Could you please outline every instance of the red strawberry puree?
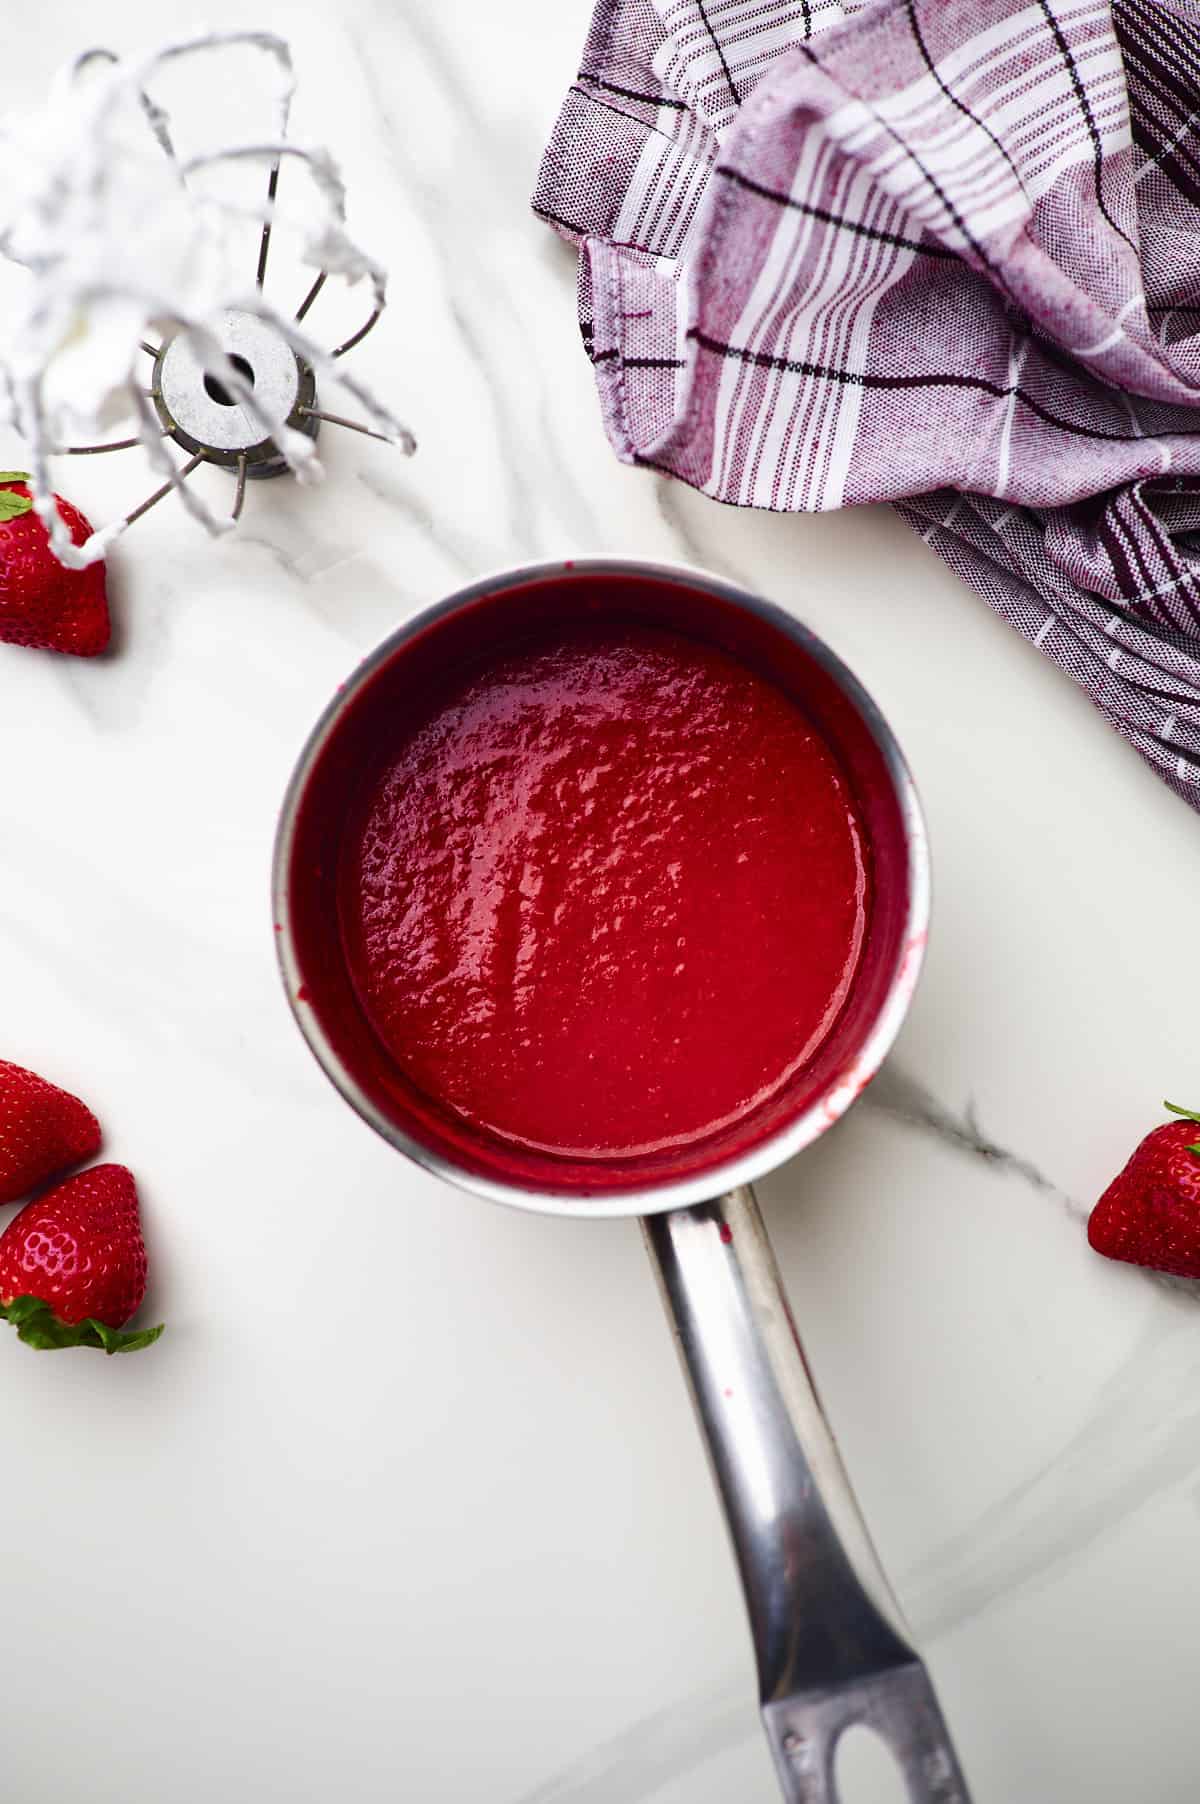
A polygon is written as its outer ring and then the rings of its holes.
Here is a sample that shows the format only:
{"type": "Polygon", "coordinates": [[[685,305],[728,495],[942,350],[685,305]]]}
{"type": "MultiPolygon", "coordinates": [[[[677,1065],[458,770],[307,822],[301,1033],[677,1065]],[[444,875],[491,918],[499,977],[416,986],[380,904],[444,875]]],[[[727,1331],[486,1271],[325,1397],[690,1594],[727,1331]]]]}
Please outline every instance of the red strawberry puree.
{"type": "Polygon", "coordinates": [[[346,839],[339,885],[343,932],[354,981],[377,1034],[417,1087],[495,1136],[566,1156],[613,1159],[680,1146],[730,1124],[764,1101],[815,1051],[845,1001],[864,937],[867,887],[860,835],[844,781],[825,744],[785,694],[724,653],[666,630],[636,626],[562,630],[524,642],[444,689],[419,722],[403,721],[368,785],[346,839]]]}

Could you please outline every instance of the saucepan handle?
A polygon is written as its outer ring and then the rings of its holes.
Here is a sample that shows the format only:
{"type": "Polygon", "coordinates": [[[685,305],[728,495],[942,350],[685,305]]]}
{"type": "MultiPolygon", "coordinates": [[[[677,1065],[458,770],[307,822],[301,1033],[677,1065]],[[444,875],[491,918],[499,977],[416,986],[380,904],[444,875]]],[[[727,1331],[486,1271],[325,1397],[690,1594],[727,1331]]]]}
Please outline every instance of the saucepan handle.
{"type": "Polygon", "coordinates": [[[879,1564],[810,1376],[754,1194],[745,1186],[709,1203],[645,1218],[644,1230],[726,1513],[747,1603],[758,1670],[763,1717],[785,1797],[793,1804],[838,1804],[833,1765],[837,1741],[850,1725],[863,1722],[884,1738],[905,1775],[913,1804],[969,1804],[968,1793],[934,1693],[879,1564]]]}

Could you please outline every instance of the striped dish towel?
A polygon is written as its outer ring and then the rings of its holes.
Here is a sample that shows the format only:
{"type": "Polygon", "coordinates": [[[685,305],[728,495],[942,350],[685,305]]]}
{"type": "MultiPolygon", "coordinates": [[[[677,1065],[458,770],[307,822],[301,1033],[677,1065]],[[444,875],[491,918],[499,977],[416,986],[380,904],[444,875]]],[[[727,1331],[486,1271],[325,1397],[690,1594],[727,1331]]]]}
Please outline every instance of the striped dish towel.
{"type": "Polygon", "coordinates": [[[945,561],[1088,692],[1102,712],[1183,798],[1200,807],[1200,7],[1195,0],[842,0],[599,0],[584,52],[541,166],[534,210],[580,247],[580,320],[610,438],[620,458],[671,474],[731,504],[813,511],[889,499],[945,561]]]}

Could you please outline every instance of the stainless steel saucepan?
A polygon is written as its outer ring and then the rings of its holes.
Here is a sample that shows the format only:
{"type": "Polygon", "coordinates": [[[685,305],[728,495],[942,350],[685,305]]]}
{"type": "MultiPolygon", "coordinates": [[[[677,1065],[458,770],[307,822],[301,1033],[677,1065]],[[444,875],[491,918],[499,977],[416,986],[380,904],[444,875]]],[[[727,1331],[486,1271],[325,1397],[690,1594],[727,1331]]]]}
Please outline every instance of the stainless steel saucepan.
{"type": "Polygon", "coordinates": [[[284,801],[274,859],[274,914],[283,980],[299,1026],[320,1064],[345,1099],[398,1150],[458,1186],[512,1206],[570,1216],[640,1216],[726,1512],[753,1633],[762,1715],[784,1795],[793,1804],[838,1804],[833,1759],[840,1736],[855,1723],[873,1728],[893,1751],[915,1804],[968,1804],[968,1793],[932,1685],[879,1564],[812,1382],[751,1184],[813,1141],[853,1103],[888,1052],[910,1002],[922,960],[930,903],[926,833],[912,779],[889,727],[858,681],[820,640],[779,608],[694,570],[611,559],[529,566],[484,579],[420,613],[378,647],[326,709],[301,754],[284,801]],[[660,1172],[614,1168],[581,1189],[546,1154],[517,1159],[510,1148],[487,1145],[414,1090],[374,1036],[356,1001],[337,929],[336,868],[346,803],[377,745],[380,719],[418,703],[435,676],[547,621],[610,617],[672,626],[730,650],[792,695],[831,745],[852,788],[869,849],[872,901],[864,954],[842,1015],[821,1047],[745,1143],[660,1172]]]}

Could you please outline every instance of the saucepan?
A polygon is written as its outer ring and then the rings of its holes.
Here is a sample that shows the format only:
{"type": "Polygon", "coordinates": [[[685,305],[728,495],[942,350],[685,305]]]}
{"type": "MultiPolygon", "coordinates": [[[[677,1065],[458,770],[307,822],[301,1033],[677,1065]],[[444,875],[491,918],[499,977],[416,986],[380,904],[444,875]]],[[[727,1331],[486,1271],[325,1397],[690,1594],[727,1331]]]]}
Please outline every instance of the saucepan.
{"type": "Polygon", "coordinates": [[[640,1216],[726,1514],[752,1629],[762,1716],[784,1795],[795,1804],[836,1804],[835,1749],[846,1729],[864,1723],[888,1743],[916,1804],[967,1804],[967,1790],[930,1680],[881,1568],[815,1391],[751,1185],[812,1142],[848,1109],[885,1058],[907,1010],[922,963],[929,908],[928,841],[913,781],[892,732],[862,685],[819,638],[772,604],[694,570],[616,559],[538,564],[488,577],[422,611],[381,644],[332,700],[302,751],[283,804],[274,864],[274,918],[285,990],[308,1046],[345,1100],[396,1149],[453,1184],[505,1205],[568,1216],[640,1216]],[[593,1173],[587,1185],[565,1181],[552,1159],[484,1143],[411,1084],[374,1034],[357,1001],[338,930],[337,863],[349,798],[370,761],[381,721],[417,704],[435,678],[542,624],[610,616],[684,632],[732,654],[793,697],[831,748],[851,789],[868,847],[873,902],[863,954],[837,1023],[752,1135],[688,1164],[593,1173]]]}

